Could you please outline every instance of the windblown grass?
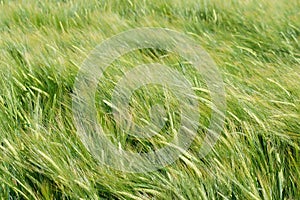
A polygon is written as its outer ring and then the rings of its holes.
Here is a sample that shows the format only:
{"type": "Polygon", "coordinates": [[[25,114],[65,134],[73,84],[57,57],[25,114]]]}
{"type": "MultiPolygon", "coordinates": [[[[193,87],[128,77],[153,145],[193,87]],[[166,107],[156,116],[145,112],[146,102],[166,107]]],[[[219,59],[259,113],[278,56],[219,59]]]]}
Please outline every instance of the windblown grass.
{"type": "MultiPolygon", "coordinates": [[[[257,0],[247,1],[154,1],[150,2],[134,0],[122,1],[2,1],[0,3],[0,151],[0,197],[7,199],[152,199],[300,199],[300,193],[300,50],[299,46],[300,30],[300,2],[296,0],[262,1],[257,0]],[[133,27],[165,27],[186,33],[207,50],[218,65],[225,84],[227,107],[225,128],[219,140],[210,154],[201,160],[197,156],[197,149],[202,143],[195,141],[190,150],[172,165],[158,171],[144,174],[127,174],[99,165],[82,144],[76,134],[71,107],[73,84],[80,65],[90,51],[102,40],[133,27]]],[[[184,65],[176,55],[164,56],[153,56],[148,50],[137,54],[130,54],[123,57],[113,65],[99,86],[98,97],[109,99],[113,81],[122,72],[118,65],[128,69],[138,63],[157,61],[170,65],[188,76],[199,90],[199,99],[210,101],[200,77],[195,78],[189,66],[184,65]]],[[[110,114],[110,106],[104,102],[99,102],[99,121],[107,132],[115,136],[122,145],[131,148],[127,136],[118,134],[110,114]]],[[[142,89],[134,94],[138,101],[135,105],[137,121],[143,116],[147,119],[147,110],[152,101],[159,101],[164,94],[158,95],[154,98],[144,98],[143,93],[159,94],[156,87],[148,90],[142,89]],[[143,98],[145,104],[139,103],[143,98]]],[[[138,151],[146,151],[163,139],[159,137],[147,142],[139,140],[138,151]]],[[[209,106],[201,101],[201,122],[205,128],[209,122],[209,106]]],[[[176,108],[176,100],[169,108],[176,108]]]]}

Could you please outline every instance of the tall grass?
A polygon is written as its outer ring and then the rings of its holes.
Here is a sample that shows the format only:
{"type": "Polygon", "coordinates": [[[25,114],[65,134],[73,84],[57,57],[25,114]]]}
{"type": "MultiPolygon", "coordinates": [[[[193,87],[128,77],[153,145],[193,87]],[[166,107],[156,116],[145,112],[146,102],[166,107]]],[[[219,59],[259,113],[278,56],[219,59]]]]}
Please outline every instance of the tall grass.
{"type": "MultiPolygon", "coordinates": [[[[296,0],[284,1],[232,1],[169,1],[165,0],[143,1],[133,0],[123,1],[9,1],[1,0],[0,5],[0,171],[0,195],[2,199],[188,199],[300,199],[300,193],[300,134],[300,50],[299,46],[300,30],[300,2],[296,0]],[[200,160],[197,156],[197,150],[201,145],[201,141],[196,140],[188,151],[172,164],[155,172],[130,174],[117,171],[109,167],[100,165],[87,151],[77,136],[71,108],[72,102],[73,84],[80,65],[90,51],[101,41],[122,31],[132,28],[145,26],[170,28],[187,34],[200,44],[210,54],[217,64],[225,84],[227,106],[225,127],[219,140],[210,154],[200,160]]],[[[170,65],[185,74],[199,90],[199,99],[210,100],[200,76],[195,78],[192,69],[175,55],[155,55],[147,50],[126,55],[115,62],[107,72],[106,78],[99,84],[98,99],[109,99],[113,83],[124,70],[137,64],[157,61],[170,65]]],[[[98,119],[108,134],[112,135],[116,143],[131,148],[134,142],[138,143],[136,151],[145,151],[168,137],[156,138],[150,141],[134,141],[126,135],[120,135],[112,120],[109,105],[104,102],[98,102],[98,119]]],[[[147,116],[147,106],[162,98],[156,87],[148,90],[142,89],[135,94],[137,101],[135,105],[137,120],[147,116]],[[156,98],[145,98],[146,93],[157,94],[156,98]]],[[[209,122],[209,106],[201,100],[201,124],[205,127],[209,122]]],[[[199,129],[200,136],[206,130],[199,129]]],[[[176,108],[176,100],[171,107],[176,108]]]]}

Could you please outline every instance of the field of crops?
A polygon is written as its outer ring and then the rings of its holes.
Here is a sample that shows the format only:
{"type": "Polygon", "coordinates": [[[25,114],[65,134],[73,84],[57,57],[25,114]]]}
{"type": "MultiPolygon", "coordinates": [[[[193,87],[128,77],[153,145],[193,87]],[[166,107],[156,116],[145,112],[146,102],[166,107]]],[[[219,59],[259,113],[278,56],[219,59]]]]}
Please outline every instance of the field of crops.
{"type": "Polygon", "coordinates": [[[117,0],[83,1],[56,0],[38,1],[30,0],[18,1],[0,0],[0,199],[9,199],[187,199],[281,199],[292,200],[300,199],[300,17],[300,0],[295,0],[243,0],[239,1],[203,0],[117,0]],[[74,117],[74,84],[81,65],[93,49],[102,42],[124,31],[144,27],[166,28],[182,33],[192,39],[206,51],[215,62],[224,86],[226,105],[224,116],[224,125],[217,141],[210,152],[204,157],[199,157],[199,151],[211,120],[213,98],[203,77],[195,72],[193,66],[177,54],[155,49],[136,50],[120,57],[111,64],[98,84],[95,96],[97,119],[110,141],[118,148],[133,152],[144,153],[163,147],[175,136],[180,125],[178,110],[180,103],[171,92],[157,85],[139,88],[132,96],[130,116],[135,123],[145,125],[151,121],[150,107],[157,103],[163,105],[166,113],[164,128],[156,131],[157,135],[148,139],[135,137],[120,129],[114,118],[111,99],[114,87],[126,71],[144,63],[162,63],[184,75],[193,86],[199,106],[199,125],[196,138],[187,149],[172,163],[157,170],[141,173],[128,173],[103,164],[90,153],[79,136],[74,117]]]}

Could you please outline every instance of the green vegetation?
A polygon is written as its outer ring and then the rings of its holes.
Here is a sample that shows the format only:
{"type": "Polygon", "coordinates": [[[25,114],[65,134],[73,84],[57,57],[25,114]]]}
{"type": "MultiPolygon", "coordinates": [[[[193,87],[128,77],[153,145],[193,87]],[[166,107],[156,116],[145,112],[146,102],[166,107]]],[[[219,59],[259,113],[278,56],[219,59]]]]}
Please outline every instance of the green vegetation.
{"type": "MultiPolygon", "coordinates": [[[[175,1],[159,0],[149,1],[131,0],[101,1],[53,1],[12,1],[0,0],[0,183],[0,199],[179,199],[300,199],[300,50],[299,46],[300,30],[300,2],[296,0],[260,1],[261,0],[229,1],[214,0],[210,1],[175,1]],[[225,128],[213,150],[204,158],[198,159],[197,152],[202,140],[195,140],[189,151],[183,154],[180,159],[165,168],[149,173],[124,173],[98,164],[94,158],[90,155],[77,136],[72,113],[72,90],[74,81],[81,64],[91,50],[105,39],[123,31],[137,27],[166,27],[184,33],[199,43],[211,56],[217,64],[225,85],[227,106],[225,128]]],[[[200,77],[194,77],[191,68],[174,55],[146,50],[124,56],[114,63],[108,71],[105,79],[99,84],[98,99],[109,99],[114,80],[121,76],[120,71],[137,64],[155,61],[170,65],[187,75],[199,90],[199,99],[210,101],[200,77]]],[[[99,102],[99,121],[115,143],[119,143],[127,148],[136,147],[138,151],[146,151],[161,145],[159,141],[170,140],[166,135],[170,127],[165,127],[161,135],[156,137],[151,141],[136,141],[125,134],[119,135],[111,116],[111,108],[104,102],[99,102]]],[[[157,87],[143,88],[134,94],[139,101],[133,103],[136,122],[147,115],[148,105],[165,98],[174,98],[157,87]],[[148,92],[156,95],[156,99],[143,96],[148,92]]],[[[208,123],[210,110],[208,105],[203,101],[200,110],[202,127],[198,134],[203,134],[208,123]]],[[[175,99],[170,106],[169,114],[176,122],[176,108],[178,103],[175,99]]]]}

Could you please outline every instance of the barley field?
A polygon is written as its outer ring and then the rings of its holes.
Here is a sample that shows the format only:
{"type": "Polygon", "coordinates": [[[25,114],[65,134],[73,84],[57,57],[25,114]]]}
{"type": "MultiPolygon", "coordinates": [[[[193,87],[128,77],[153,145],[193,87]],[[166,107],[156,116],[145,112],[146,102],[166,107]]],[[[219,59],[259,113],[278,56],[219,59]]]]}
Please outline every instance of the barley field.
{"type": "Polygon", "coordinates": [[[256,199],[293,200],[300,199],[300,20],[300,1],[237,0],[222,1],[190,0],[111,0],[90,1],[48,0],[44,1],[24,0],[0,0],[0,186],[0,198],[5,199],[170,199],[256,199]],[[82,62],[96,46],[105,40],[121,32],[140,27],[163,27],[183,33],[191,38],[209,54],[216,64],[223,81],[226,97],[226,107],[224,124],[218,140],[210,152],[204,157],[197,156],[207,127],[210,123],[211,105],[212,100],[207,87],[201,76],[196,75],[194,69],[179,56],[168,52],[148,49],[128,53],[114,62],[105,73],[103,79],[98,84],[96,96],[97,119],[112,142],[117,146],[136,152],[146,152],[161,147],[172,138],[173,130],[179,127],[179,120],[176,111],[179,105],[173,94],[157,86],[142,88],[134,93],[135,100],[131,102],[133,117],[136,123],[142,124],[149,120],[149,106],[168,99],[166,124],[158,135],[148,140],[135,138],[119,130],[113,118],[110,99],[115,82],[120,79],[122,73],[138,64],[156,62],[163,63],[183,74],[192,82],[199,102],[200,127],[197,131],[199,138],[193,141],[189,149],[181,154],[178,160],[160,169],[145,173],[132,173],[124,172],[102,164],[89,152],[78,136],[72,109],[72,99],[74,95],[74,83],[82,62]]]}

